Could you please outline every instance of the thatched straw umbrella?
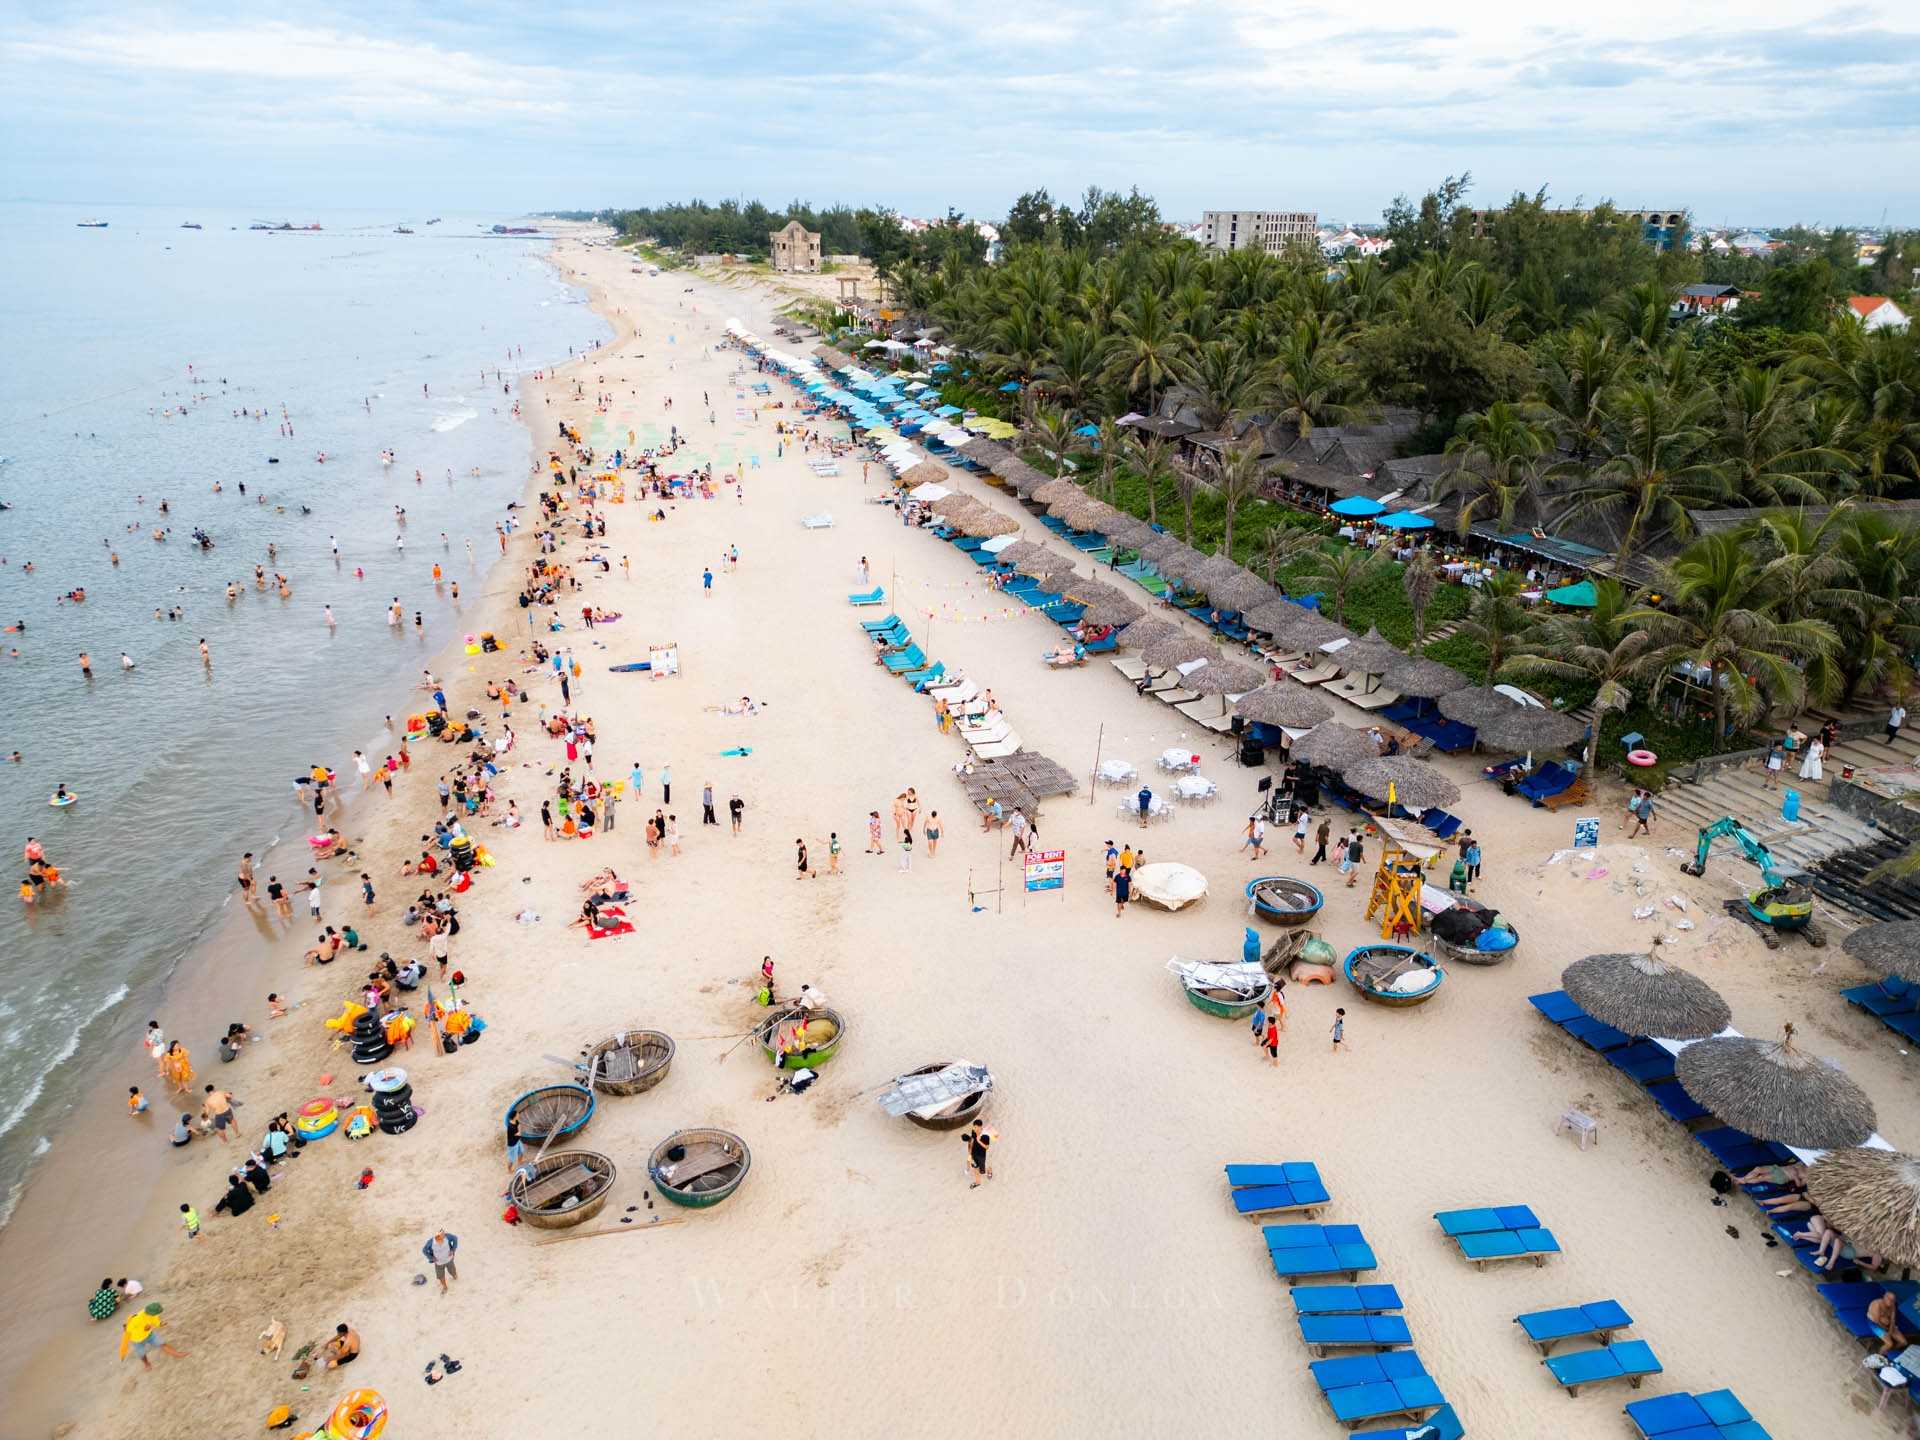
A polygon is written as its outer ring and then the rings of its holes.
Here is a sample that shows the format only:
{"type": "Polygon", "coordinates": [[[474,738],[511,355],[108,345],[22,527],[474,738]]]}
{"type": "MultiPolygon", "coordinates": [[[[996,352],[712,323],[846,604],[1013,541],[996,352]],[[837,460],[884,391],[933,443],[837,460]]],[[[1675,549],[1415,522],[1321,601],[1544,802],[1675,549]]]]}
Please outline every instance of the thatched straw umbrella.
{"type": "Polygon", "coordinates": [[[912,466],[899,477],[899,484],[909,487],[915,487],[928,483],[942,482],[948,479],[949,475],[945,467],[931,460],[926,460],[912,466]]]}
{"type": "Polygon", "coordinates": [[[1234,713],[1250,721],[1294,729],[1307,729],[1319,725],[1333,714],[1332,707],[1312,689],[1286,681],[1268,684],[1242,697],[1234,706],[1234,713]]]}
{"type": "Polygon", "coordinates": [[[1871,923],[1849,935],[1843,943],[1844,951],[1880,973],[1912,983],[1920,983],[1920,921],[1871,923]]]}
{"type": "Polygon", "coordinates": [[[1077,531],[1095,530],[1100,522],[1095,503],[1081,496],[1054,502],[1049,508],[1050,515],[1077,531]]]}
{"type": "Polygon", "coordinates": [[[1469,686],[1470,681],[1453,668],[1423,656],[1404,657],[1386,672],[1387,682],[1404,696],[1415,698],[1438,698],[1469,686]]]}
{"type": "Polygon", "coordinates": [[[1029,497],[1039,488],[1048,483],[1052,478],[1009,452],[1008,458],[994,465],[994,471],[1021,496],[1029,497]]]}
{"type": "Polygon", "coordinates": [[[1059,500],[1084,493],[1072,481],[1062,477],[1056,477],[1036,487],[1031,493],[1030,498],[1042,504],[1051,504],[1059,500]]]}
{"type": "Polygon", "coordinates": [[[1391,787],[1393,800],[1415,814],[1436,807],[1445,807],[1458,802],[1459,788],[1441,772],[1426,762],[1404,756],[1376,757],[1347,766],[1340,774],[1348,785],[1361,794],[1376,800],[1387,800],[1391,787]]]}
{"type": "Polygon", "coordinates": [[[1145,612],[1140,606],[1123,597],[1116,596],[1109,598],[1103,598],[1088,604],[1082,619],[1083,623],[1112,626],[1128,626],[1139,620],[1145,612]]]}
{"type": "Polygon", "coordinates": [[[1029,562],[1053,553],[1046,547],[1031,541],[1022,540],[1008,546],[999,552],[998,558],[1001,562],[1012,566],[1017,570],[1029,562]]]}
{"type": "Polygon", "coordinates": [[[1730,1023],[1730,1007],[1714,989],[1692,973],[1672,967],[1650,954],[1605,953],[1588,956],[1567,966],[1562,973],[1563,986],[1570,998],[1594,1018],[1631,1036],[1657,1036],[1668,1039],[1698,1039],[1716,1035],[1730,1023]]]}
{"type": "Polygon", "coordinates": [[[932,501],[929,508],[933,514],[946,518],[953,518],[979,506],[979,502],[969,495],[958,493],[953,493],[932,501]]]}
{"type": "Polygon", "coordinates": [[[1407,657],[1382,636],[1376,628],[1371,628],[1361,639],[1353,641],[1331,654],[1348,670],[1370,675],[1382,675],[1394,664],[1407,657]]]}
{"type": "Polygon", "coordinates": [[[1087,497],[1081,509],[1085,522],[1081,527],[1111,536],[1111,527],[1127,517],[1112,506],[1096,498],[1087,497]]]}
{"type": "Polygon", "coordinates": [[[1757,1138],[1803,1149],[1831,1149],[1859,1144],[1874,1132],[1876,1120],[1873,1103],[1861,1087],[1830,1062],[1797,1049],[1793,1042],[1793,1026],[1788,1023],[1781,1041],[1729,1037],[1700,1040],[1679,1051],[1675,1075],[1689,1096],[1723,1121],[1757,1138]]]}
{"type": "Polygon", "coordinates": [[[1808,1196],[1823,1215],[1853,1243],[1858,1253],[1878,1255],[1903,1268],[1920,1265],[1920,1158],[1896,1152],[1857,1147],[1832,1149],[1809,1169],[1806,1183],[1808,1196]]]}
{"type": "Polygon", "coordinates": [[[1158,534],[1144,521],[1118,511],[1116,518],[1107,524],[1105,532],[1111,540],[1123,546],[1138,547],[1158,534]]]}
{"type": "Polygon", "coordinates": [[[1213,659],[1220,654],[1212,642],[1182,631],[1178,632],[1146,647],[1142,653],[1142,659],[1151,666],[1164,669],[1171,668],[1199,659],[1213,659]]]}
{"type": "Polygon", "coordinates": [[[1091,577],[1075,577],[1070,597],[1088,606],[1103,601],[1125,601],[1132,604],[1132,597],[1124,594],[1096,575],[1091,577]]]}
{"type": "Polygon", "coordinates": [[[961,453],[977,463],[986,466],[989,471],[997,474],[1001,473],[1001,466],[1010,458],[1010,452],[1003,446],[992,440],[982,437],[969,440],[960,447],[961,453]]]}
{"type": "Polygon", "coordinates": [[[1315,726],[1308,734],[1293,742],[1289,754],[1297,761],[1338,772],[1369,759],[1379,757],[1379,748],[1368,733],[1333,721],[1327,721],[1315,726]]]}
{"type": "Polygon", "coordinates": [[[1262,688],[1266,678],[1264,671],[1242,662],[1229,659],[1211,658],[1206,665],[1186,675],[1184,681],[1185,687],[1203,695],[1217,695],[1242,694],[1262,688]]]}
{"type": "Polygon", "coordinates": [[[1516,708],[1509,714],[1491,717],[1477,726],[1477,738],[1482,743],[1501,748],[1529,751],[1536,749],[1550,750],[1565,747],[1584,737],[1587,726],[1563,712],[1542,708],[1516,708]]]}
{"type": "Polygon", "coordinates": [[[1477,728],[1491,721],[1496,721],[1523,708],[1508,697],[1488,686],[1476,686],[1452,691],[1439,697],[1439,707],[1442,715],[1451,720],[1477,728]]]}
{"type": "Polygon", "coordinates": [[[1251,573],[1241,570],[1234,576],[1209,588],[1209,598],[1220,608],[1243,613],[1279,601],[1278,593],[1271,585],[1251,573]]]}
{"type": "Polygon", "coordinates": [[[1129,624],[1119,637],[1120,643],[1132,648],[1142,648],[1149,647],[1164,639],[1185,633],[1179,625],[1169,620],[1147,617],[1129,624]]]}
{"type": "Polygon", "coordinates": [[[1277,599],[1254,607],[1243,614],[1243,622],[1253,629],[1270,634],[1292,622],[1296,612],[1301,612],[1303,608],[1284,599],[1277,599]]]}
{"type": "Polygon", "coordinates": [[[1021,526],[1011,517],[984,505],[962,515],[954,522],[959,530],[968,537],[987,538],[1017,533],[1021,526]]]}

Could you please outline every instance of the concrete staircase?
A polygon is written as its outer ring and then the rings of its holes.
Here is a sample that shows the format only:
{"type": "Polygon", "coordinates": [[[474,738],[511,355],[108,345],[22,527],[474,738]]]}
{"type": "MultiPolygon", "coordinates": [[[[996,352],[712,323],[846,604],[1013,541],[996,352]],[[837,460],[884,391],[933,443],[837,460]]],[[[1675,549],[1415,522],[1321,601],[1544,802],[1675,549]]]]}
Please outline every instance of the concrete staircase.
{"type": "MultiPolygon", "coordinates": [[[[1656,798],[1662,818],[1692,831],[1730,815],[1768,847],[1783,870],[1810,870],[1831,855],[1873,843],[1883,837],[1874,826],[1825,804],[1825,783],[1802,783],[1788,770],[1778,790],[1766,789],[1760,768],[1748,765],[1711,771],[1698,783],[1670,785],[1656,798]],[[1785,789],[1797,789],[1801,795],[1801,820],[1789,823],[1780,816],[1785,789]]],[[[1747,860],[1730,840],[1717,843],[1710,863],[1724,863],[1750,870],[1747,860]]],[[[1667,831],[1664,842],[1691,851],[1695,836],[1667,831]]]]}

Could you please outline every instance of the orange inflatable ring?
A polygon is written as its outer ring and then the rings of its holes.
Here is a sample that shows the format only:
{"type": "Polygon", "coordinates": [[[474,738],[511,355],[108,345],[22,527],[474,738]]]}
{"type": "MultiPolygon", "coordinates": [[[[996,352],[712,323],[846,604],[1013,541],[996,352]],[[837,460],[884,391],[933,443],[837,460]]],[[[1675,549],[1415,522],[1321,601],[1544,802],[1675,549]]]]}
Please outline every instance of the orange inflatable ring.
{"type": "Polygon", "coordinates": [[[1654,752],[1644,749],[1637,749],[1629,752],[1626,757],[1628,763],[1637,767],[1650,767],[1657,763],[1657,756],[1654,752]]]}
{"type": "Polygon", "coordinates": [[[329,1418],[326,1434],[339,1440],[377,1440],[384,1430],[388,1416],[387,1403],[379,1392],[369,1389],[360,1389],[349,1393],[334,1408],[329,1418]]]}
{"type": "Polygon", "coordinates": [[[318,1119],[335,1112],[337,1108],[335,1103],[331,1098],[321,1097],[306,1102],[299,1107],[298,1113],[302,1118],[318,1119]]]}

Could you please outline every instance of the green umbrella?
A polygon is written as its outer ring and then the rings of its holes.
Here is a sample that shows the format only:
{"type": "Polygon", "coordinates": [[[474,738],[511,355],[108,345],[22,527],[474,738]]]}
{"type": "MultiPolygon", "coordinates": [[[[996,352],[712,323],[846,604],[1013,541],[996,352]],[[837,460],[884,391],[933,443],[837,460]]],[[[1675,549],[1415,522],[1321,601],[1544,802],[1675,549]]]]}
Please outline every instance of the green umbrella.
{"type": "Polygon", "coordinates": [[[1597,603],[1597,591],[1592,581],[1588,580],[1546,591],[1546,599],[1559,605],[1577,608],[1594,608],[1597,603]]]}

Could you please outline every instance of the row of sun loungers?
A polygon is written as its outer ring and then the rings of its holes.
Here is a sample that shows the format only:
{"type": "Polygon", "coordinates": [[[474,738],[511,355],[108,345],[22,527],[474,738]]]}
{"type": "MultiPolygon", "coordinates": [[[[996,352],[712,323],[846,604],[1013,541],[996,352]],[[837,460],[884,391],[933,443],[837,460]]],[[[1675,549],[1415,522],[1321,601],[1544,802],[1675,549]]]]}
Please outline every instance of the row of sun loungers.
{"type": "MultiPolygon", "coordinates": [[[[1668,1116],[1691,1131],[1690,1137],[1716,1165],[1733,1177],[1766,1166],[1786,1166],[1799,1158],[1785,1146],[1756,1138],[1732,1126],[1712,1125],[1710,1113],[1690,1097],[1674,1078],[1673,1054],[1647,1038],[1630,1036],[1589,1016],[1562,991],[1529,996],[1530,1004],[1549,1021],[1641,1085],[1668,1116]]],[[[1863,1284],[1826,1283],[1817,1287],[1845,1329],[1857,1337],[1871,1341],[1878,1338],[1865,1320],[1866,1305],[1889,1288],[1902,1298],[1902,1328],[1920,1333],[1920,1309],[1914,1308],[1920,1281],[1906,1288],[1877,1281],[1863,1284]]],[[[1770,1229],[1782,1250],[1817,1279],[1828,1280],[1832,1273],[1818,1264],[1816,1244],[1797,1238],[1806,1220],[1803,1214],[1777,1216],[1761,1209],[1758,1216],[1770,1229]]],[[[1761,1181],[1739,1186],[1755,1202],[1784,1193],[1783,1187],[1761,1181]]]]}
{"type": "Polygon", "coordinates": [[[984,760],[1005,758],[1019,753],[1024,743],[1003,716],[973,704],[978,689],[958,677],[949,678],[943,663],[932,662],[912,639],[904,622],[894,613],[882,620],[859,622],[868,639],[893,647],[880,656],[883,667],[911,683],[916,690],[933,698],[946,698],[955,719],[955,730],[967,742],[977,758],[984,760]]]}
{"type": "Polygon", "coordinates": [[[1920,1043],[1920,985],[1909,984],[1893,976],[1879,981],[1844,990],[1840,993],[1848,1003],[1872,1015],[1884,1025],[1907,1041],[1920,1043]]]}

